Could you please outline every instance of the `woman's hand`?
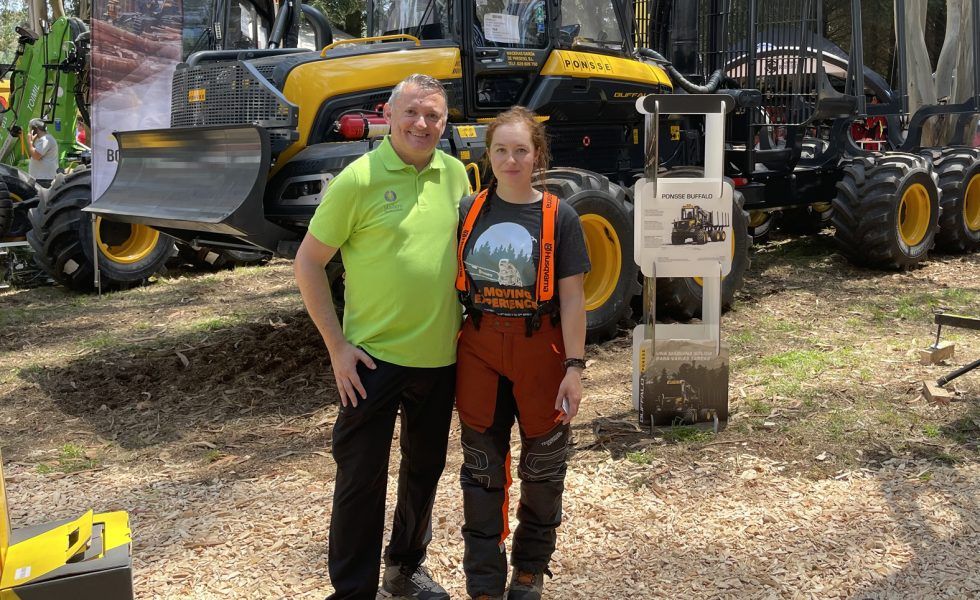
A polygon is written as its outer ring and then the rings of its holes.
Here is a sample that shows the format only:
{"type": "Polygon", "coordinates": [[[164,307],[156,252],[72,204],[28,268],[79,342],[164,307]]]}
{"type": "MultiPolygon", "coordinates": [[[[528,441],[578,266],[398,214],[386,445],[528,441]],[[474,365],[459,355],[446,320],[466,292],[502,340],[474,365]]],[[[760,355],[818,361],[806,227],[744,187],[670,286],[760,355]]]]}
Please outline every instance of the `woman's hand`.
{"type": "Polygon", "coordinates": [[[581,370],[575,367],[569,367],[559,387],[554,410],[559,411],[559,416],[555,421],[564,424],[569,424],[578,412],[582,397],[583,389],[581,379],[581,370]],[[562,406],[567,399],[567,407],[562,406]]]}

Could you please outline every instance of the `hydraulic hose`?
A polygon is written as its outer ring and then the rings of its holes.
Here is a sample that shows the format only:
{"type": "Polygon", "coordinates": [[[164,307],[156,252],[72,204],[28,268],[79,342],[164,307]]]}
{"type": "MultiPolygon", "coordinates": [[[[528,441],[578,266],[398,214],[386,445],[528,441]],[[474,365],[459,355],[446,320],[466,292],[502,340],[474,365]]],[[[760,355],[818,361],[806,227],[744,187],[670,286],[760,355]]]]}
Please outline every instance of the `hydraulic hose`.
{"type": "Polygon", "coordinates": [[[737,88],[738,85],[736,81],[726,76],[721,69],[716,70],[708,79],[704,85],[697,85],[687,79],[664,57],[654,50],[647,48],[640,48],[638,51],[640,55],[653,60],[661,64],[667,72],[671,79],[687,92],[693,94],[708,94],[716,92],[719,88],[723,86],[727,88],[737,88]]]}

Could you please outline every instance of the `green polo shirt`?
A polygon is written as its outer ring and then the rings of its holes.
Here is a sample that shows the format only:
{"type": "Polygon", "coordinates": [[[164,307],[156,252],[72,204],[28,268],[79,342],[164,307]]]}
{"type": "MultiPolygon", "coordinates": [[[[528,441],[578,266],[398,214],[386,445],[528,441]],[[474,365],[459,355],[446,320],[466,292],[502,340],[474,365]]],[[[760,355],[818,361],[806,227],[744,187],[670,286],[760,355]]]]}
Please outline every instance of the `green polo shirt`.
{"type": "Polygon", "coordinates": [[[442,367],[456,362],[456,338],[462,316],[455,289],[458,212],[459,200],[468,193],[468,178],[461,162],[437,149],[429,165],[420,172],[400,160],[387,137],[379,147],[359,158],[332,179],[310,223],[309,232],[321,242],[340,249],[346,272],[345,308],[342,328],[347,339],[373,356],[395,364],[414,367],[442,367]]]}

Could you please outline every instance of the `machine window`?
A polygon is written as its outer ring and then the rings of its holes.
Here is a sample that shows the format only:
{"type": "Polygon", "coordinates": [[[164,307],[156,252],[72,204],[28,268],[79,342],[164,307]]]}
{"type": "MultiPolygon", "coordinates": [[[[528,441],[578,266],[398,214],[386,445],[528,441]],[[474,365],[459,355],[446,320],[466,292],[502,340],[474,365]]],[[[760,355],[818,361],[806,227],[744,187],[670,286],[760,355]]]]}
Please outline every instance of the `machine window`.
{"type": "Polygon", "coordinates": [[[560,45],[565,47],[588,46],[619,49],[623,47],[623,35],[612,0],[563,0],[559,39],[560,45]]]}
{"type": "Polygon", "coordinates": [[[448,0],[381,0],[374,3],[375,11],[375,27],[382,35],[397,34],[405,34],[416,35],[422,39],[443,39],[449,37],[451,30],[448,21],[448,0]]]}
{"type": "Polygon", "coordinates": [[[546,1],[542,0],[476,0],[474,13],[475,17],[474,34],[475,45],[480,47],[543,48],[548,46],[546,1]]]}
{"type": "Polygon", "coordinates": [[[267,45],[267,38],[266,31],[254,7],[250,4],[242,2],[232,2],[225,47],[229,49],[240,49],[263,48],[267,45]]]}

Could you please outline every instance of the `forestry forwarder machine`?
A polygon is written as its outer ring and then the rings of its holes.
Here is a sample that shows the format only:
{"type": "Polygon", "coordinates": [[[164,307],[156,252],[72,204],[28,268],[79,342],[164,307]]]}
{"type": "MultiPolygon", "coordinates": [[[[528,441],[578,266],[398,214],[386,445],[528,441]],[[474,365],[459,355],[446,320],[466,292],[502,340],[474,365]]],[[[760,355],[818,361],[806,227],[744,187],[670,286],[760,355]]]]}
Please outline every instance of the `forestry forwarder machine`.
{"type": "Polygon", "coordinates": [[[671,235],[671,244],[676,245],[684,244],[690,239],[694,244],[701,245],[711,242],[720,242],[726,239],[725,229],[729,223],[715,221],[715,215],[713,211],[706,211],[699,206],[692,204],[686,204],[682,207],[680,219],[674,220],[671,235]]]}
{"type": "MultiPolygon", "coordinates": [[[[612,336],[641,288],[633,255],[631,186],[644,167],[643,121],[634,104],[641,95],[670,92],[675,84],[662,67],[639,55],[633,45],[631,7],[618,0],[397,0],[367,3],[367,37],[328,45],[318,52],[271,49],[249,53],[198,52],[177,68],[173,81],[171,129],[118,132],[119,168],[107,191],[88,210],[105,219],[148,226],[192,243],[264,249],[285,256],[293,256],[327,184],[342,168],[375,146],[388,127],[380,111],[394,85],[412,72],[422,72],[442,80],[449,94],[449,123],[440,147],[466,163],[475,190],[487,179],[482,167],[486,121],[513,104],[523,104],[543,117],[552,142],[554,167],[541,180],[580,213],[593,268],[585,281],[589,339],[612,336]]],[[[725,304],[730,302],[749,260],[746,215],[735,206],[735,267],[725,283],[725,304]]],[[[683,283],[687,315],[700,310],[701,301],[698,283],[683,283]]],[[[736,107],[759,98],[749,90],[726,90],[736,107]]],[[[342,284],[340,263],[328,268],[336,291],[342,284]]],[[[678,144],[665,136],[661,152],[669,156],[678,144]]],[[[715,91],[718,78],[698,91],[715,91]]]]}
{"type": "MultiPolygon", "coordinates": [[[[673,67],[691,75],[721,70],[739,86],[761,91],[762,105],[728,120],[726,172],[745,199],[753,235],[761,235],[772,211],[782,211],[792,229],[811,230],[832,223],[839,250],[855,264],[882,269],[905,269],[921,263],[934,245],[948,252],[980,251],[980,148],[970,147],[980,110],[980,0],[948,3],[946,38],[934,74],[924,39],[924,5],[904,0],[894,2],[894,15],[876,15],[876,19],[895,24],[894,46],[870,48],[869,52],[894,52],[892,83],[866,67],[861,1],[835,2],[835,9],[844,9],[850,29],[838,38],[847,51],[822,36],[828,28],[823,1],[793,2],[760,2],[756,0],[693,0],[683,5],[648,1],[649,11],[638,11],[638,37],[673,60],[673,67]],[[672,38],[664,37],[665,24],[674,24],[672,38]],[[932,99],[921,90],[935,86],[932,99]]],[[[684,122],[669,121],[679,137],[687,136],[684,122]]],[[[675,158],[669,156],[660,166],[671,168],[675,158]]]]}

